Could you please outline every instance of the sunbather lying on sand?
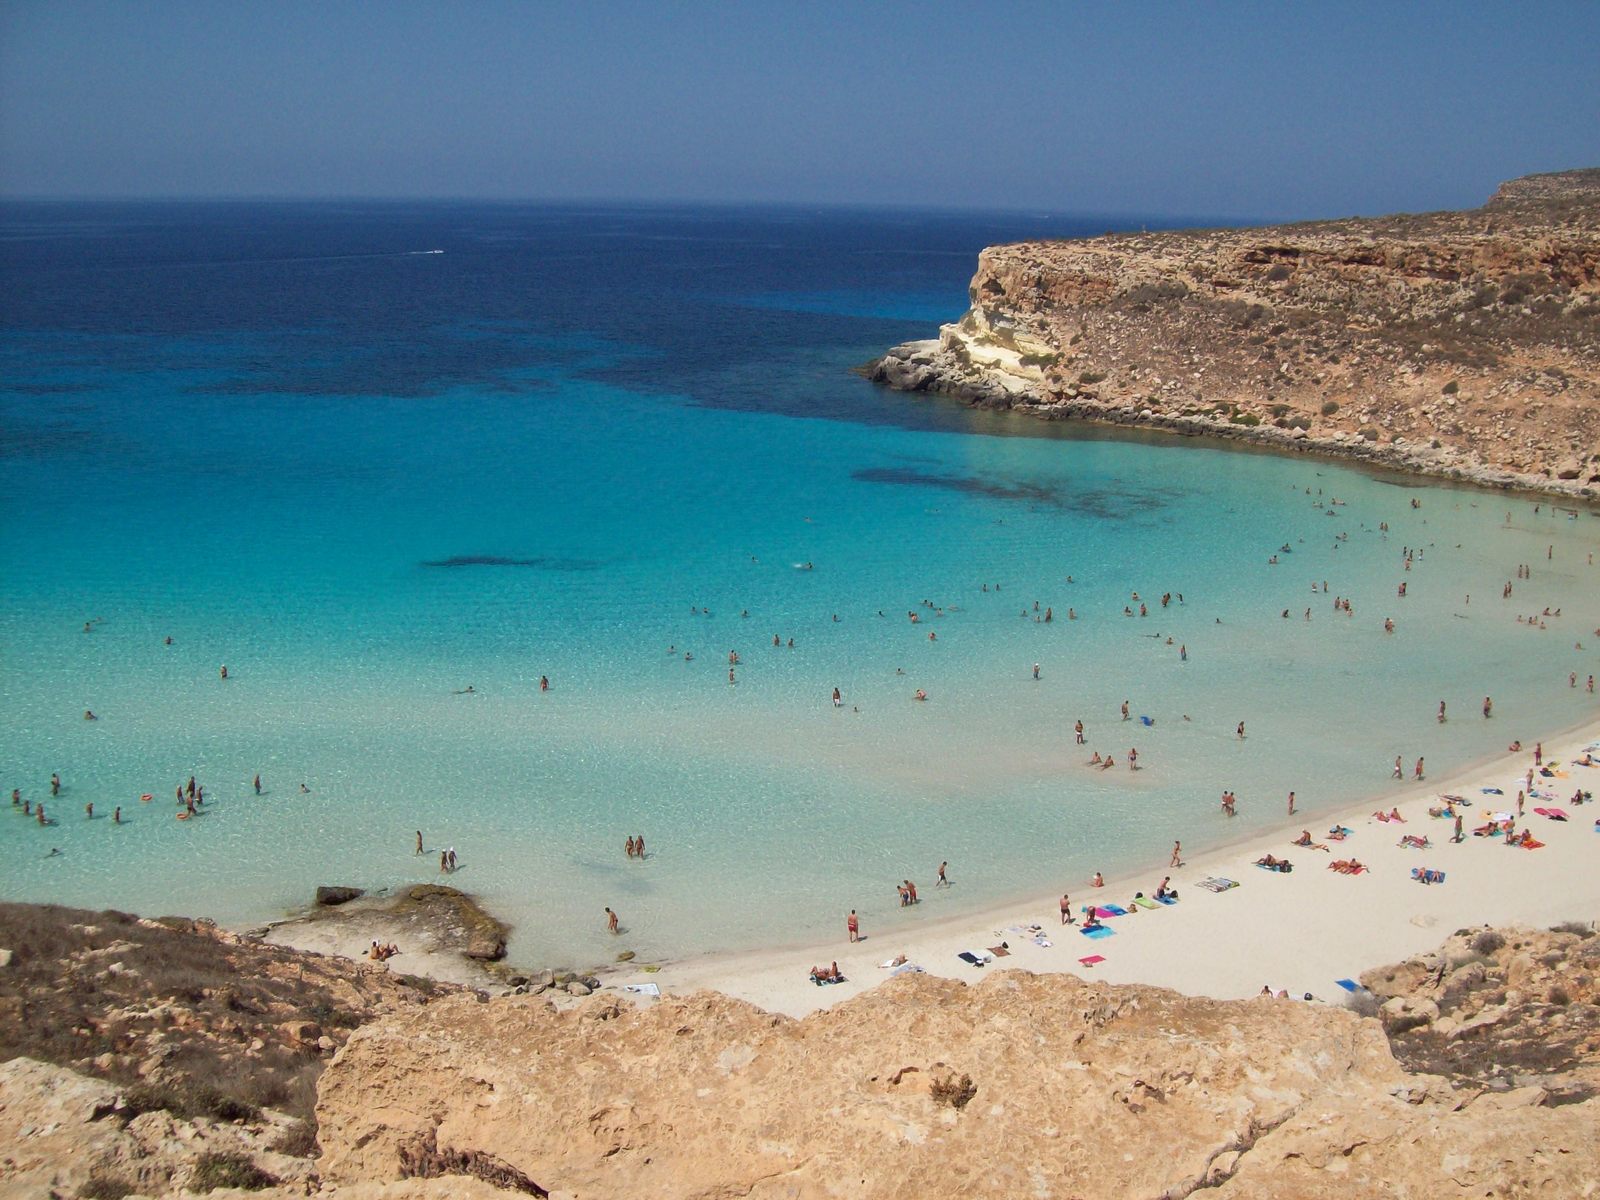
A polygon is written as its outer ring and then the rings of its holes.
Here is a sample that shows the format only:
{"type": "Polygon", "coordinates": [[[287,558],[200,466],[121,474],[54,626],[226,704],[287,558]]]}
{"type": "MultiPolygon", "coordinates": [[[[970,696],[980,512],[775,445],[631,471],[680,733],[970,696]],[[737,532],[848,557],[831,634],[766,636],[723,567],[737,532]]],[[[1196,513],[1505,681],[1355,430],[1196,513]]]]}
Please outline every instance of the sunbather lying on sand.
{"type": "Polygon", "coordinates": [[[1397,844],[1398,846],[1422,849],[1426,849],[1430,847],[1430,841],[1426,836],[1410,835],[1404,835],[1397,844]]]}
{"type": "Polygon", "coordinates": [[[1369,869],[1364,865],[1353,859],[1348,860],[1336,860],[1328,864],[1329,869],[1345,874],[1358,874],[1369,869]]]}
{"type": "Polygon", "coordinates": [[[815,966],[810,971],[810,980],[819,985],[842,982],[843,978],[836,961],[827,967],[815,966]]]}
{"type": "Polygon", "coordinates": [[[1256,860],[1256,865],[1261,866],[1274,871],[1285,872],[1292,870],[1292,865],[1288,860],[1278,858],[1268,853],[1256,860]]]}

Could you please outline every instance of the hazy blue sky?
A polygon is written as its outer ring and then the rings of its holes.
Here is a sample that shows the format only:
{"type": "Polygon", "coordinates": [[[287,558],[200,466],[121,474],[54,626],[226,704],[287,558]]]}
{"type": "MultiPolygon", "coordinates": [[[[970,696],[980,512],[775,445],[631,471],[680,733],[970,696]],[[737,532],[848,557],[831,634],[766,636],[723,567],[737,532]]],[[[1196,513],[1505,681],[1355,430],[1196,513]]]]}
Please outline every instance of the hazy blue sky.
{"type": "Polygon", "coordinates": [[[1077,3],[766,3],[412,3],[0,0],[0,191],[8,195],[547,197],[870,203],[1160,214],[1315,216],[1475,205],[1504,177],[1600,162],[1600,0],[1565,3],[1077,3]]]}

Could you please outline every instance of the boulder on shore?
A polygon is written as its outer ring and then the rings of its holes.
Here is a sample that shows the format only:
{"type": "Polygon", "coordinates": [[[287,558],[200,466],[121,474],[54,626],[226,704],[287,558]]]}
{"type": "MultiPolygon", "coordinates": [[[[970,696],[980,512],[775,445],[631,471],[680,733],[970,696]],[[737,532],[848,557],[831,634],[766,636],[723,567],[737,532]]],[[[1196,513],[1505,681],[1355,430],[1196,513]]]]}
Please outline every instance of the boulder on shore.
{"type": "Polygon", "coordinates": [[[317,887],[315,901],[317,905],[330,907],[341,905],[361,897],[365,895],[365,889],[351,886],[325,885],[317,887]]]}

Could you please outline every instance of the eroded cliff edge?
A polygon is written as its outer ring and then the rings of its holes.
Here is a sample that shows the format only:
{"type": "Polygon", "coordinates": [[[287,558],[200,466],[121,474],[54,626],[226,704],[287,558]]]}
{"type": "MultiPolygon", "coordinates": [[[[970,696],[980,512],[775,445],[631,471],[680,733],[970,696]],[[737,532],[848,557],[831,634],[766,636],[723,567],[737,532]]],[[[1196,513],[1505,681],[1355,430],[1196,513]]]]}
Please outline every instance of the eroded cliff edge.
{"type": "Polygon", "coordinates": [[[1436,951],[1366,973],[1353,1010],[1289,999],[1210,1001],[1155,988],[997,970],[966,983],[913,973],[798,1021],[710,991],[635,1005],[614,992],[559,1007],[538,996],[498,997],[393,977],[384,966],[296,953],[193,923],[10,905],[1,910],[0,1197],[172,1197],[200,1193],[364,1200],[659,1197],[915,1198],[936,1195],[1174,1200],[1200,1192],[1226,1198],[1600,1196],[1600,939],[1591,925],[1457,932],[1436,951]],[[315,1119],[290,1114],[298,1099],[284,1078],[317,1078],[315,1119]]]}
{"type": "Polygon", "coordinates": [[[1451,478],[1594,498],[1600,492],[1600,168],[1511,180],[1482,209],[1245,229],[1123,234],[1073,241],[1021,243],[983,250],[969,292],[970,310],[933,339],[897,346],[865,369],[870,378],[901,390],[944,393],[976,406],[1014,409],[1047,419],[1082,419],[1249,440],[1277,448],[1353,457],[1451,478]]]}

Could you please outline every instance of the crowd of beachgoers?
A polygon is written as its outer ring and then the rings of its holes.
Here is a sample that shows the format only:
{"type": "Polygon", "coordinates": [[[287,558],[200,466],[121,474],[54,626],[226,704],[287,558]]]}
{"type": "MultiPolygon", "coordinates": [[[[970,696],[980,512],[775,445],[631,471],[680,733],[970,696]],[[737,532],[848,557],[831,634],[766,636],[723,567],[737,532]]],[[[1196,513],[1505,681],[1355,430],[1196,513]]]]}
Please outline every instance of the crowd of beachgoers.
{"type": "MultiPolygon", "coordinates": [[[[1505,754],[1530,756],[1531,765],[1514,790],[1485,786],[1483,794],[1501,798],[1482,813],[1477,798],[1455,793],[1438,794],[1427,810],[1428,831],[1401,829],[1399,845],[1427,857],[1412,866],[1408,876],[1426,887],[1450,882],[1450,863],[1439,855],[1442,847],[1489,842],[1530,851],[1544,848],[1548,827],[1576,826],[1591,795],[1583,774],[1597,764],[1591,744],[1564,760],[1549,761],[1538,738],[1525,750],[1519,737],[1504,743],[1505,754]]],[[[1181,894],[1170,873],[1156,883],[1113,897],[1098,872],[1081,883],[1076,905],[1070,888],[1059,897],[1058,916],[1078,936],[1099,942],[1114,935],[1125,918],[1179,905],[1181,894]]],[[[1354,829],[1340,820],[1320,834],[1307,827],[1285,847],[1265,850],[1253,864],[1268,872],[1285,875],[1318,864],[1340,875],[1357,876],[1372,870],[1354,829]]],[[[1085,750],[1084,767],[1098,772],[1143,770],[1138,741],[1140,731],[1153,729],[1157,718],[1138,712],[1125,700],[1089,733],[1084,717],[1075,716],[1069,729],[1075,745],[1085,750]]],[[[1320,578],[1307,581],[1313,601],[1298,612],[1283,608],[1278,618],[1312,621],[1324,613],[1342,621],[1369,621],[1373,637],[1392,637],[1397,627],[1395,615],[1358,613],[1351,599],[1320,578]]],[[[1542,606],[1524,613],[1517,605],[1517,588],[1534,579],[1537,564],[1511,563],[1499,590],[1500,612],[1520,626],[1547,629],[1562,622],[1561,609],[1542,606]]],[[[14,785],[11,794],[13,811],[45,831],[65,819],[63,793],[71,791],[58,771],[48,780],[48,799],[14,785]]],[[[1186,603],[1182,591],[1165,588],[1147,593],[1132,589],[1118,609],[1093,614],[1140,622],[1186,603]]],[[[1429,545],[1394,546],[1396,612],[1401,610],[1413,579],[1425,575],[1429,545]]],[[[1482,721],[1488,741],[1498,741],[1492,694],[1474,697],[1464,719],[1443,699],[1437,700],[1437,722],[1460,719],[1482,721]]],[[[187,821],[209,812],[205,785],[191,775],[175,787],[178,820],[187,821]]],[[[1042,624],[1079,620],[1078,607],[1023,600],[1017,618],[1042,624]]],[[[903,615],[910,624],[928,627],[927,641],[937,642],[936,620],[963,608],[926,599],[903,615]]],[[[82,801],[83,818],[116,827],[124,822],[124,805],[82,801]]],[[[1395,757],[1390,778],[1422,785],[1428,777],[1424,758],[1395,757]]],[[[596,908],[610,933],[622,935],[627,928],[613,898],[597,896],[596,908]]],[[[1573,668],[1551,685],[1595,695],[1594,674],[1573,668]]],[[[1219,786],[1218,814],[1224,823],[1239,814],[1241,803],[1233,786],[1219,786]]],[[[900,909],[921,904],[914,879],[893,882],[900,909]]],[[[1214,876],[1191,881],[1192,889],[1219,893],[1238,886],[1238,880],[1214,876]]],[[[1412,825],[1398,804],[1372,814],[1372,821],[1386,825],[1412,825]]],[[[1308,503],[1336,516],[1343,502],[1307,487],[1308,503]]],[[[1189,643],[1159,633],[1154,635],[1181,663],[1190,661],[1189,643]]],[[[1283,566],[1292,561],[1295,545],[1286,542],[1264,551],[1268,563],[1283,566]]],[[[644,835],[629,833],[623,851],[628,860],[646,861],[644,835]]],[[[843,982],[845,977],[834,962],[809,973],[817,984],[843,982]]],[[[1004,937],[999,946],[962,951],[974,958],[1010,957],[1012,948],[1004,937]]],[[[1053,936],[1041,922],[1021,927],[1029,943],[1047,944],[1053,936]]],[[[739,648],[727,650],[727,681],[735,686],[743,662],[739,648]]],[[[859,939],[862,917],[853,909],[846,920],[849,944],[859,939]]],[[[454,873],[455,848],[438,849],[441,873],[454,873]]],[[[1006,594],[1005,582],[990,580],[972,585],[981,594],[1006,594]]],[[[1248,720],[1229,717],[1232,736],[1242,741],[1249,737],[1248,720]]],[[[1169,873],[1185,866],[1182,846],[1175,843],[1166,866],[1169,873]]],[[[1363,521],[1358,529],[1387,541],[1391,533],[1387,521],[1370,528],[1363,521]]],[[[1297,817],[1295,790],[1281,799],[1286,822],[1297,817]]],[[[950,887],[949,863],[939,863],[934,888],[950,887]]],[[[905,694],[917,703],[930,701],[928,686],[909,687],[905,694]]],[[[772,646],[795,649],[795,637],[773,633],[772,646]]],[[[837,686],[827,698],[836,709],[851,703],[837,686]]],[[[673,643],[666,652],[693,662],[694,652],[673,643]]],[[[217,682],[226,687],[237,676],[219,664],[217,682]]],[[[263,777],[254,772],[249,794],[264,795],[263,777]]],[[[129,801],[145,806],[156,802],[153,789],[129,801]]],[[[416,830],[415,854],[426,853],[424,831],[416,830]]],[[[85,636],[95,636],[100,620],[92,619],[82,625],[85,636]]],[[[1574,649],[1581,652],[1585,635],[1600,641],[1599,629],[1575,638],[1574,649]]],[[[1104,955],[1086,954],[1079,960],[1090,967],[1104,960],[1104,955]]],[[[453,690],[460,697],[481,694],[470,684],[453,690]]],[[[549,675],[539,675],[541,694],[553,690],[549,675]]],[[[1038,681],[1041,669],[1038,662],[1022,669],[1038,681]]],[[[916,969],[904,961],[889,964],[889,970],[916,969]]],[[[1337,545],[1350,537],[1342,530],[1331,535],[1337,545]]],[[[92,708],[83,712],[84,720],[100,720],[92,708]]],[[[815,569],[812,562],[794,564],[800,570],[815,569]]],[[[61,849],[51,845],[46,854],[59,857],[61,849]]],[[[667,830],[655,833],[655,842],[672,834],[667,830]]],[[[290,785],[309,795],[309,784],[290,785]]],[[[690,613],[710,615],[696,604],[690,613]]]]}

